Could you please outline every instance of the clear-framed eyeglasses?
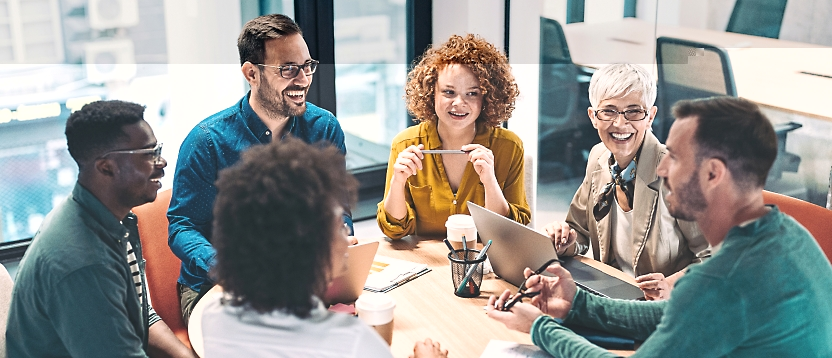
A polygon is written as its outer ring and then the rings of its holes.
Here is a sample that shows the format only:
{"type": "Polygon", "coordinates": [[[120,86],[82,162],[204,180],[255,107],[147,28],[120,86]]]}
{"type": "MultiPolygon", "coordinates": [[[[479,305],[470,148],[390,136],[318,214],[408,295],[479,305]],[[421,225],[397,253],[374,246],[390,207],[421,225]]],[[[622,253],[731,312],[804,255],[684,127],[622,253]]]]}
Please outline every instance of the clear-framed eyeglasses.
{"type": "Polygon", "coordinates": [[[628,121],[640,121],[645,119],[648,115],[648,111],[644,109],[627,109],[623,111],[619,111],[612,109],[599,109],[594,112],[596,118],[602,121],[613,121],[617,119],[620,114],[623,114],[625,119],[628,121]]]}
{"type": "Polygon", "coordinates": [[[276,69],[280,76],[287,79],[291,79],[296,77],[302,69],[306,76],[310,76],[315,73],[317,67],[320,62],[316,60],[310,60],[300,65],[286,65],[278,66],[262,64],[257,64],[257,66],[267,67],[276,69]]]}
{"type": "Polygon", "coordinates": [[[150,156],[149,160],[152,164],[157,165],[161,164],[162,160],[162,156],[161,156],[163,144],[158,142],[155,147],[151,148],[131,150],[118,150],[107,152],[98,158],[103,158],[111,154],[137,154],[148,155],[150,156]]]}

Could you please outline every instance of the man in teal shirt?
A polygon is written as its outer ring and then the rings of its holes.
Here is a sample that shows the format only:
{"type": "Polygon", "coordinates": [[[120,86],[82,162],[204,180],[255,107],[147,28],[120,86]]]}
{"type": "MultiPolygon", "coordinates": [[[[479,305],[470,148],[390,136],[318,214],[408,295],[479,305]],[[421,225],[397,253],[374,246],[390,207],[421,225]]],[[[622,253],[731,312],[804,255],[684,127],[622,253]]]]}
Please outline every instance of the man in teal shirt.
{"type": "Polygon", "coordinates": [[[645,341],[633,357],[778,357],[789,356],[832,357],[832,306],[828,302],[832,279],[832,266],[810,234],[792,218],[763,203],[762,190],[777,151],[776,136],[770,123],[755,104],[740,98],[722,97],[676,103],[674,110],[675,121],[667,141],[667,153],[657,169],[671,193],[667,197],[669,213],[677,218],[696,221],[715,253],[708,261],[691,267],[677,282],[669,301],[647,302],[616,300],[599,297],[577,289],[570,273],[557,264],[546,269],[556,277],[531,276],[527,282],[529,292],[541,291],[529,304],[516,304],[508,311],[498,310],[509,297],[510,291],[489,300],[488,315],[514,329],[530,333],[535,344],[555,356],[582,357],[605,357],[613,354],[588,342],[563,325],[580,325],[645,341]]]}
{"type": "Polygon", "coordinates": [[[133,207],[155,200],[167,162],[161,156],[161,147],[148,124],[143,119],[144,106],[120,101],[100,101],[88,104],[70,116],[66,125],[67,147],[79,167],[78,180],[70,196],[47,216],[22,260],[15,282],[6,335],[8,357],[145,357],[149,355],[172,357],[194,357],[193,352],[181,343],[155,313],[149,302],[136,218],[130,211],[133,207]]]}

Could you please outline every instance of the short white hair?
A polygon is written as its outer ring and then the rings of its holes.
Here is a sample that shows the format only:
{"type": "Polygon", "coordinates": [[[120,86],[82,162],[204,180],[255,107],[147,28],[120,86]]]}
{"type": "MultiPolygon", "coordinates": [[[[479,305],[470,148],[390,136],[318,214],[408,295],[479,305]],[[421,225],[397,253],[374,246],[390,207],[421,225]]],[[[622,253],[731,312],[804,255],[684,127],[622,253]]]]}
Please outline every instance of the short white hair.
{"type": "Polygon", "coordinates": [[[657,94],[657,88],[656,83],[651,75],[641,66],[633,64],[625,64],[621,63],[608,65],[596,71],[592,76],[589,87],[589,99],[591,104],[595,109],[602,101],[614,98],[621,98],[633,92],[641,94],[643,104],[646,105],[646,109],[653,107],[657,94]]]}

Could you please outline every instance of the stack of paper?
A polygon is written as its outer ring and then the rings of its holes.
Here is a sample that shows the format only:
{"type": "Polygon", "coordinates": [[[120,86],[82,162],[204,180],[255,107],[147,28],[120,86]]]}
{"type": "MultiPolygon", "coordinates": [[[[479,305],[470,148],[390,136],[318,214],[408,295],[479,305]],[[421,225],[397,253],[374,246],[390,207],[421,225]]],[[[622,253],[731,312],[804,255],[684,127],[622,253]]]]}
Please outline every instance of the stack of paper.
{"type": "Polygon", "coordinates": [[[430,271],[426,264],[422,264],[403,260],[396,259],[380,255],[376,255],[364,288],[365,290],[373,292],[386,292],[430,271]]]}
{"type": "Polygon", "coordinates": [[[552,356],[533,345],[523,344],[512,342],[491,339],[480,357],[481,358],[551,358],[552,356]]]}

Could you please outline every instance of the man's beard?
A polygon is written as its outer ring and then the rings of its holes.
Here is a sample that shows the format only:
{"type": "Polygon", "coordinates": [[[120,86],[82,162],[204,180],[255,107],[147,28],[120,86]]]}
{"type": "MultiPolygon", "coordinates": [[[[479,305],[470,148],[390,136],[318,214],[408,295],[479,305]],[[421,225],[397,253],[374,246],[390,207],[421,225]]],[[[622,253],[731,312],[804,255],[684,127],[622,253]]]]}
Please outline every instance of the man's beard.
{"type": "Polygon", "coordinates": [[[707,206],[707,202],[701,189],[697,173],[692,173],[688,181],[677,188],[671,188],[672,194],[676,196],[676,202],[679,207],[668,206],[668,212],[675,218],[694,222],[696,218],[695,214],[704,211],[707,206]]]}
{"type": "MultiPolygon", "coordinates": [[[[256,95],[263,108],[270,117],[279,118],[297,116],[302,116],[306,110],[305,102],[302,106],[297,106],[287,100],[282,93],[275,90],[273,88],[266,79],[266,76],[262,76],[262,83],[257,92],[256,95]]],[[[302,90],[306,94],[308,89],[298,86],[290,86],[284,91],[297,90],[302,90]]]]}

